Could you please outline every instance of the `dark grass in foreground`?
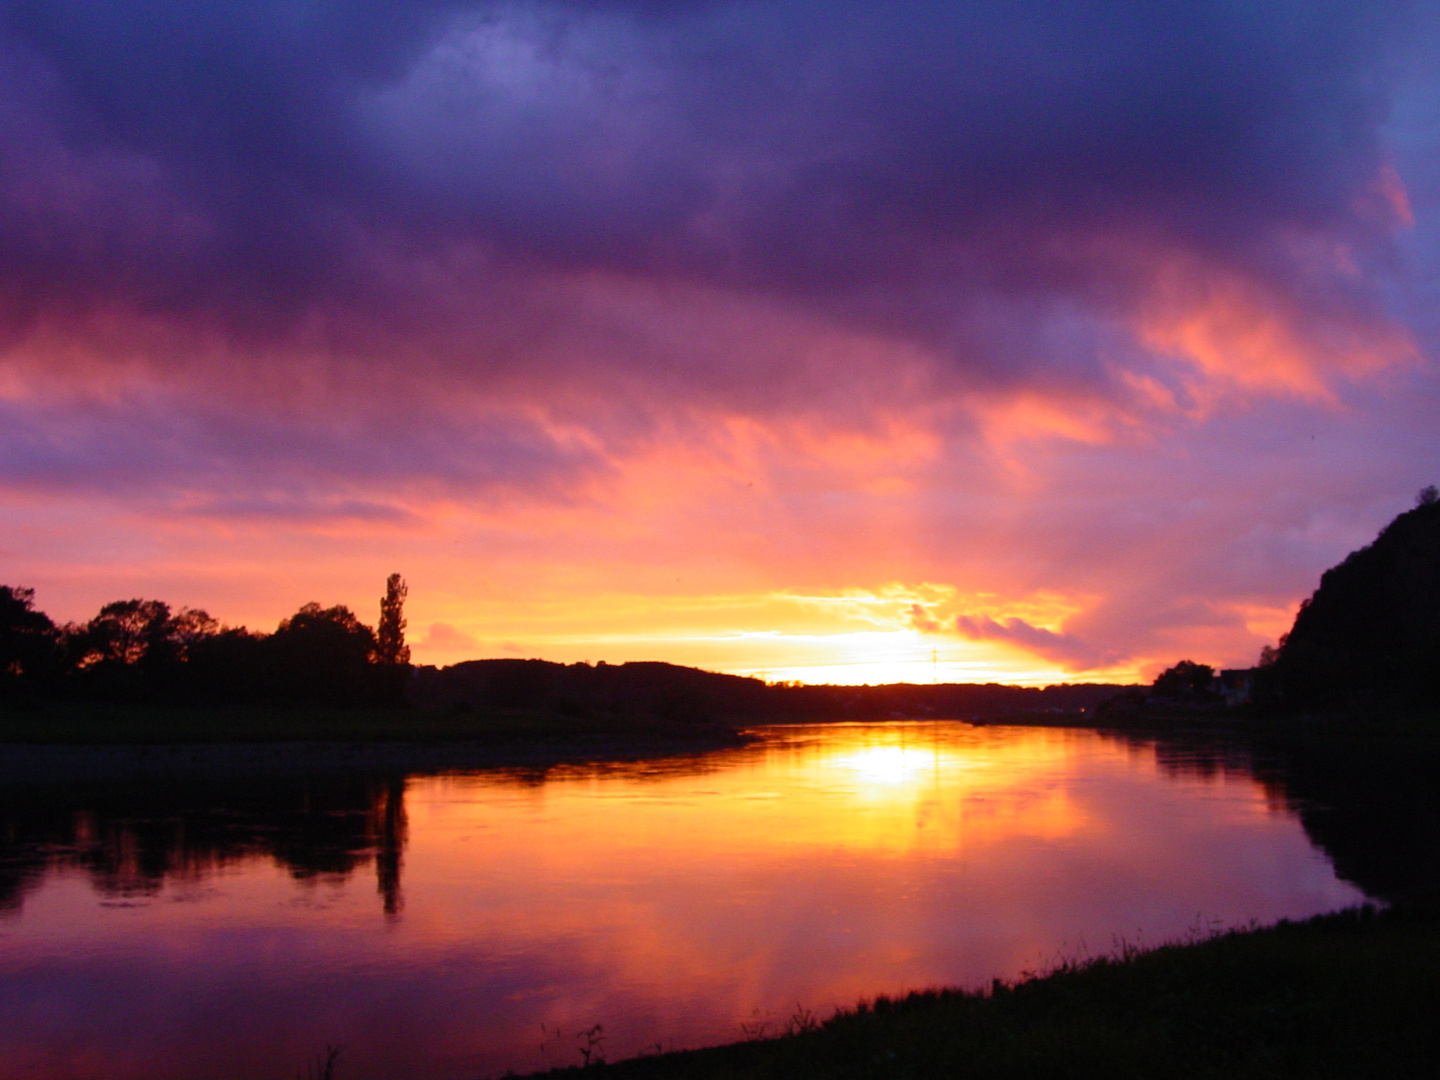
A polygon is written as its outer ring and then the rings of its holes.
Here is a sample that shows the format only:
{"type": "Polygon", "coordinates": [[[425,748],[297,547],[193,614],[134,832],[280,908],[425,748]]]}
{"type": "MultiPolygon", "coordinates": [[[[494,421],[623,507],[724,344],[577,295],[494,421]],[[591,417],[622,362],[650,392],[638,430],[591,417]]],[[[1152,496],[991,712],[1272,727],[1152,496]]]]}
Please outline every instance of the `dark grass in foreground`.
{"type": "Polygon", "coordinates": [[[617,1080],[848,1077],[1083,1078],[1406,1078],[1433,1075],[1440,1066],[1440,921],[1434,901],[1379,912],[1368,908],[1257,930],[1232,932],[1209,940],[1069,964],[1050,974],[981,992],[937,991],[869,1003],[807,1030],[778,1038],[551,1073],[617,1080]]]}

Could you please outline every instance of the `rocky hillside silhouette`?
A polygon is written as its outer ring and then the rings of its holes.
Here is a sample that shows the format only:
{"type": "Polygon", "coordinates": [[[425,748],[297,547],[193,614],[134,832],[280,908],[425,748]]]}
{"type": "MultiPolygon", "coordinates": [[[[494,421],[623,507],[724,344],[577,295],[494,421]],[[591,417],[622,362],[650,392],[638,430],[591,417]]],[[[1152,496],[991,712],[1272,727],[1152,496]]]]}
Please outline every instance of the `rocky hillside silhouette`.
{"type": "Polygon", "coordinates": [[[1414,509],[1398,516],[1371,545],[1354,552],[1323,575],[1318,589],[1302,606],[1291,629],[1270,663],[1260,669],[1257,689],[1263,705],[1277,711],[1341,711],[1353,713],[1385,708],[1440,710],[1440,502],[1428,488],[1414,509]]]}

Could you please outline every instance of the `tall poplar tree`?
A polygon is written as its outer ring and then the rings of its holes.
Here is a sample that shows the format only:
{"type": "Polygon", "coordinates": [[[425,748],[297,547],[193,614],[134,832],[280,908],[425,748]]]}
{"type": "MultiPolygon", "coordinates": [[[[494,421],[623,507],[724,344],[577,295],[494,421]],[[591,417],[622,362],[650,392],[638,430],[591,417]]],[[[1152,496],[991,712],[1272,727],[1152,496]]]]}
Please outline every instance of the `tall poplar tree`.
{"type": "Polygon", "coordinates": [[[386,583],[386,593],[381,602],[381,612],[377,632],[377,661],[384,665],[407,665],[410,660],[410,650],[404,639],[404,631],[407,623],[403,613],[403,606],[409,590],[400,574],[394,573],[389,576],[386,583]]]}

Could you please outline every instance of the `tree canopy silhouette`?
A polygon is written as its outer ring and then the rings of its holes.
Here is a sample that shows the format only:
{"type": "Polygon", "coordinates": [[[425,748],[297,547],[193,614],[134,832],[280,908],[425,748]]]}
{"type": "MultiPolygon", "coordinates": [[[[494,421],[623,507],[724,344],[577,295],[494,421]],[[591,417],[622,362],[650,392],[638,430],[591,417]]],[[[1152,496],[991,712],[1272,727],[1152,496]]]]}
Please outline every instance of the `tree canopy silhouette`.
{"type": "Polygon", "coordinates": [[[1264,705],[1284,710],[1364,710],[1393,707],[1440,708],[1440,501],[1433,487],[1422,491],[1415,508],[1396,517],[1370,545],[1354,552],[1323,575],[1317,591],[1303,603],[1291,630],[1257,673],[1257,691],[1264,705]]]}
{"type": "Polygon", "coordinates": [[[1156,695],[1176,701],[1195,701],[1211,696],[1215,670],[1211,666],[1187,660],[1180,661],[1157,677],[1153,684],[1153,691],[1156,695]]]}
{"type": "Polygon", "coordinates": [[[48,616],[34,608],[34,589],[0,585],[0,695],[13,696],[23,688],[29,689],[56,669],[58,630],[48,616]]]}
{"type": "Polygon", "coordinates": [[[281,694],[286,700],[354,705],[367,703],[373,696],[374,689],[369,669],[376,655],[376,635],[343,604],[324,609],[313,602],[303,606],[291,617],[281,622],[265,644],[281,694]]]}
{"type": "Polygon", "coordinates": [[[398,573],[390,577],[381,607],[381,635],[362,623],[348,607],[307,603],[269,634],[222,626],[204,610],[185,608],[176,611],[163,601],[139,598],[107,602],[89,622],[58,627],[34,606],[34,592],[27,588],[0,586],[0,691],[6,699],[29,701],[38,694],[102,701],[195,704],[254,704],[399,705],[405,700],[410,671],[403,606],[407,588],[398,573]]]}

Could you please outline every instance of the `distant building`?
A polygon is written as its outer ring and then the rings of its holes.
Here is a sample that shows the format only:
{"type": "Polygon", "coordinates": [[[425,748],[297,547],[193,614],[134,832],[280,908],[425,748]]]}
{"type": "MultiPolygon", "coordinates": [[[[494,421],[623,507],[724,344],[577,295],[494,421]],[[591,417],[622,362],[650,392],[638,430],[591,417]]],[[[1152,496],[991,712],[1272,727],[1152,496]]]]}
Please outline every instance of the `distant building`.
{"type": "Polygon", "coordinates": [[[1251,698],[1254,669],[1223,669],[1215,676],[1212,686],[1214,692],[1218,694],[1227,706],[1249,705],[1251,698]]]}

